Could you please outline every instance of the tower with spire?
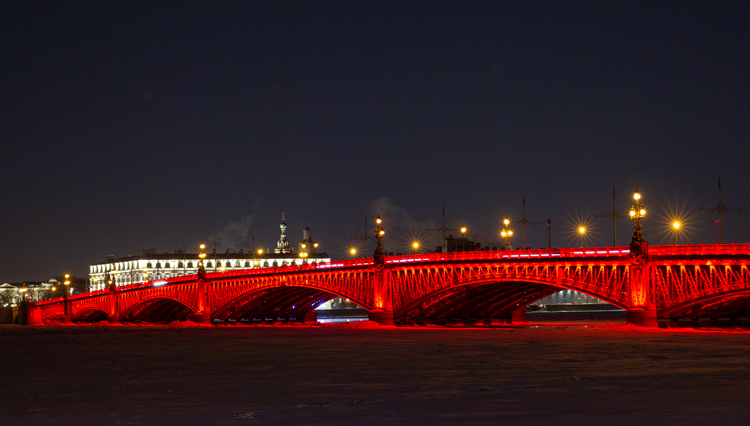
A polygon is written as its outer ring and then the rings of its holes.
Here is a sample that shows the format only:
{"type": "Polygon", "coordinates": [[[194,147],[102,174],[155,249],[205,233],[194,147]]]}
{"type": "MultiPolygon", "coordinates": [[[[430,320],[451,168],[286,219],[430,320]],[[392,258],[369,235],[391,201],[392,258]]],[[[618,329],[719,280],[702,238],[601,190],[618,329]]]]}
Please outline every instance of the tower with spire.
{"type": "Polygon", "coordinates": [[[287,225],[285,222],[284,213],[282,213],[282,221],[280,225],[280,231],[281,233],[279,241],[277,243],[277,248],[275,249],[275,253],[285,254],[289,253],[293,253],[293,249],[290,243],[287,239],[286,232],[287,225]]]}

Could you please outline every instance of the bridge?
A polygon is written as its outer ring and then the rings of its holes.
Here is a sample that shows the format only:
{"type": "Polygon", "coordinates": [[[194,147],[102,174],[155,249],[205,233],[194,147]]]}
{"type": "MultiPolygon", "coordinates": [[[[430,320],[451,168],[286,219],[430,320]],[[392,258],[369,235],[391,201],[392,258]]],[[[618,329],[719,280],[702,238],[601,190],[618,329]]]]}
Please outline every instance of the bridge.
{"type": "Polygon", "coordinates": [[[479,251],[380,257],[226,272],[202,273],[78,294],[29,304],[27,323],[37,325],[60,320],[79,322],[148,322],[190,319],[202,323],[251,320],[315,321],[315,307],[336,296],[349,299],[368,311],[371,320],[384,324],[406,324],[426,322],[441,324],[511,322],[525,319],[525,306],[565,288],[588,294],[625,310],[629,322],[644,326],[657,326],[657,319],[693,318],[734,318],[750,316],[750,244],[682,245],[644,245],[639,247],[565,248],[556,249],[479,251]]]}

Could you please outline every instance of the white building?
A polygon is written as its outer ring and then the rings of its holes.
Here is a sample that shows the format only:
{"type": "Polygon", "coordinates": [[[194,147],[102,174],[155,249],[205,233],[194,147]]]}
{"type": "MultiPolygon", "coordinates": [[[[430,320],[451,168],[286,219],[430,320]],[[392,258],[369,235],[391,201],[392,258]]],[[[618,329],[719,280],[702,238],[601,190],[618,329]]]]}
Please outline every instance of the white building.
{"type": "MultiPolygon", "coordinates": [[[[143,250],[142,255],[134,255],[116,259],[109,255],[106,261],[90,265],[90,291],[105,289],[111,273],[115,274],[115,285],[120,286],[198,273],[198,253],[189,253],[179,250],[169,253],[157,254],[154,249],[143,250]]],[[[225,253],[208,253],[205,262],[205,270],[209,272],[230,271],[244,269],[282,266],[296,264],[330,262],[330,258],[326,253],[316,254],[317,243],[312,241],[309,228],[304,231],[303,238],[310,249],[296,254],[286,238],[286,224],[282,218],[281,229],[281,237],[277,245],[276,253],[271,253],[265,249],[261,255],[257,251],[245,252],[241,249],[233,253],[227,249],[225,253]]]]}

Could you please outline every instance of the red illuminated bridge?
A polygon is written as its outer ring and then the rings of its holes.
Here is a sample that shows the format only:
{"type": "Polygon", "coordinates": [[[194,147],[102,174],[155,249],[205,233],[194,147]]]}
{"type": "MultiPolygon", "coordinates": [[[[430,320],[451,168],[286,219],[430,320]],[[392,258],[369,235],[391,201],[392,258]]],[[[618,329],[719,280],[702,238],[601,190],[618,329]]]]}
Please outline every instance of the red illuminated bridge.
{"type": "Polygon", "coordinates": [[[39,325],[55,320],[66,319],[76,322],[191,320],[206,323],[218,320],[315,320],[315,307],[336,296],[347,298],[369,311],[370,319],[383,324],[428,321],[440,324],[461,321],[507,322],[524,318],[524,306],[563,289],[585,293],[626,310],[629,322],[655,327],[658,318],[737,318],[750,316],[750,244],[651,246],[645,244],[642,253],[630,253],[629,247],[543,249],[539,250],[485,251],[383,257],[377,265],[372,259],[334,261],[328,264],[313,264],[198,274],[86,293],[30,304],[27,323],[39,325]]]}

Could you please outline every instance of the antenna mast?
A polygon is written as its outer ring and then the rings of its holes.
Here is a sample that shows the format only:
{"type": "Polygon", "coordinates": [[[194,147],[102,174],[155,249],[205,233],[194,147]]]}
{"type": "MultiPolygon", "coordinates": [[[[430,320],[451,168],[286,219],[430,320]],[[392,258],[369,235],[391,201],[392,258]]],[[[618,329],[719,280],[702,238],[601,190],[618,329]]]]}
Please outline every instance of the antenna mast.
{"type": "Polygon", "coordinates": [[[742,212],[744,209],[732,209],[728,208],[722,204],[721,191],[721,182],[719,176],[718,180],[719,200],[718,205],[712,208],[700,208],[699,211],[708,211],[706,212],[718,211],[719,215],[719,243],[723,244],[722,214],[722,212],[742,212]]]}
{"type": "Polygon", "coordinates": [[[616,238],[616,218],[625,218],[629,216],[619,214],[616,210],[615,192],[615,188],[613,185],[612,197],[613,195],[613,208],[612,212],[607,215],[595,215],[596,218],[612,218],[613,222],[613,245],[617,247],[616,238]]]}
{"type": "Polygon", "coordinates": [[[533,222],[526,219],[525,214],[525,196],[523,196],[523,214],[522,219],[514,223],[519,223],[523,225],[522,228],[523,228],[522,232],[523,238],[523,248],[525,251],[526,247],[525,232],[525,228],[526,224],[543,224],[543,222],[533,222]]]}

